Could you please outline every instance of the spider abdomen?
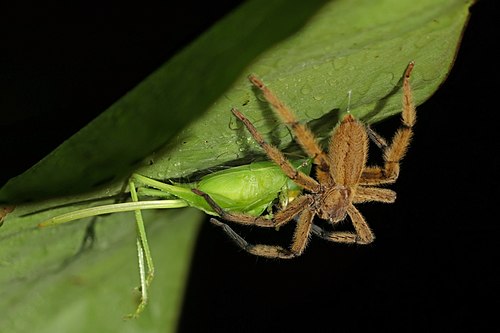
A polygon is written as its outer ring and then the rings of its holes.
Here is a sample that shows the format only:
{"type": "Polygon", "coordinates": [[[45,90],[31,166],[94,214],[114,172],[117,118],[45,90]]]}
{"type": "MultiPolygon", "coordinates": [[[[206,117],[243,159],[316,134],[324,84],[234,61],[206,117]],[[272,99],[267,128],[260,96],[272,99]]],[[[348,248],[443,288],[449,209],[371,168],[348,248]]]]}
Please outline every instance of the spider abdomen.
{"type": "Polygon", "coordinates": [[[343,119],[339,125],[335,130],[332,136],[329,149],[329,153],[332,163],[330,170],[336,184],[347,185],[352,185],[357,184],[364,168],[366,163],[368,151],[368,136],[364,125],[357,121],[352,115],[348,114],[343,119]]]}

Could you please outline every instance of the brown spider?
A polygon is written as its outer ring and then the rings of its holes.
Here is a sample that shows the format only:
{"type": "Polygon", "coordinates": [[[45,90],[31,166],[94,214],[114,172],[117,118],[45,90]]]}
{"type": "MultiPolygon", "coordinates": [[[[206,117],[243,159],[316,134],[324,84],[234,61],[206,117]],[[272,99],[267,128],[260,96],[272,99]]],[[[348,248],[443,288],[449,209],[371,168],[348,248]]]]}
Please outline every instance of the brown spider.
{"type": "Polygon", "coordinates": [[[306,153],[312,158],[316,168],[316,175],[315,179],[295,169],[282,153],[275,147],[265,142],[262,136],[245,116],[234,108],[231,112],[241,120],[256,141],[264,150],[269,158],[281,167],[284,173],[297,184],[304,188],[305,192],[284,209],[276,213],[272,219],[226,212],[208,195],[198,190],[193,191],[205,199],[223,220],[248,225],[279,228],[300,214],[294,234],[292,243],[289,249],[278,246],[259,244],[250,244],[240,236],[228,225],[213,218],[211,222],[220,227],[242,248],[251,254],[273,258],[291,258],[301,255],[312,233],[322,238],[333,242],[367,244],[374,240],[374,236],[368,225],[354,204],[372,201],[392,203],[396,200],[396,193],[390,189],[380,188],[374,186],[396,182],[399,172],[399,163],[404,156],[412,136],[412,130],[416,117],[409,80],[410,74],[414,66],[412,61],[406,69],[403,80],[402,117],[402,126],[395,134],[390,145],[381,137],[368,127],[357,121],[351,114],[347,114],[334,131],[330,141],[328,153],[323,151],[312,133],[305,125],[299,123],[289,109],[256,77],[252,75],[248,78],[252,84],[263,92],[265,97],[285,123],[294,133],[297,141],[306,153]],[[356,232],[340,231],[327,231],[314,224],[312,219],[316,216],[333,224],[343,221],[348,214],[356,232]],[[369,137],[383,150],[384,166],[366,166],[369,137]]]}

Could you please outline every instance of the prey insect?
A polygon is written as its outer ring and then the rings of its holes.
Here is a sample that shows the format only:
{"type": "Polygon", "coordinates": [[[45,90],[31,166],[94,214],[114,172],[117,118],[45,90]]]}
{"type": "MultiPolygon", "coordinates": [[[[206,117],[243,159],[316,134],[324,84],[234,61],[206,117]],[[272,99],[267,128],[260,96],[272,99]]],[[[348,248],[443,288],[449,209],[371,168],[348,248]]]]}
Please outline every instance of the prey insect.
{"type": "Polygon", "coordinates": [[[410,62],[403,76],[402,125],[397,131],[389,144],[370,128],[357,121],[351,114],[347,114],[333,132],[327,152],[323,151],[309,128],[298,122],[290,110],[260,79],[253,75],[249,77],[250,82],[261,91],[266,99],[278,115],[294,134],[297,142],[312,160],[315,166],[315,178],[297,170],[277,148],[267,143],[251,122],[237,108],[231,111],[244,125],[269,158],[294,182],[303,188],[305,193],[297,198],[284,209],[279,211],[270,219],[264,217],[227,211],[217,203],[212,196],[201,189],[192,190],[204,198],[223,221],[212,217],[211,222],[222,228],[225,232],[239,247],[254,255],[272,258],[293,258],[302,254],[312,234],[332,242],[366,244],[373,242],[374,236],[369,226],[355,205],[370,201],[393,203],[397,197],[395,191],[377,186],[396,182],[399,174],[399,164],[406,152],[413,134],[412,128],[417,120],[409,79],[415,63],[410,62]],[[291,246],[287,248],[281,246],[249,243],[232,229],[226,222],[273,228],[278,228],[297,218],[296,226],[291,246]],[[369,140],[373,140],[383,151],[384,166],[366,166],[369,140]],[[327,231],[313,222],[316,216],[335,226],[349,216],[355,231],[327,231]]]}
{"type": "MultiPolygon", "coordinates": [[[[141,300],[135,312],[127,317],[137,317],[146,307],[148,300],[148,288],[154,278],[154,266],[148,243],[147,236],[141,211],[147,209],[160,209],[177,208],[190,206],[201,210],[210,215],[218,215],[204,198],[194,193],[194,188],[210,195],[213,201],[217,203],[217,207],[221,207],[226,211],[238,214],[244,213],[250,216],[259,216],[264,215],[271,219],[273,206],[285,207],[299,195],[302,189],[287,177],[277,165],[268,161],[263,161],[231,168],[211,173],[203,177],[198,182],[169,184],[138,174],[133,174],[129,181],[129,188],[132,201],[130,202],[99,206],[71,212],[53,217],[39,224],[40,227],[52,226],[69,222],[75,220],[105,214],[130,211],[135,213],[137,233],[137,247],[139,263],[141,300]],[[158,200],[138,201],[145,197],[152,197],[158,200]]],[[[292,165],[306,174],[310,172],[311,164],[309,159],[293,160],[292,165]]]]}

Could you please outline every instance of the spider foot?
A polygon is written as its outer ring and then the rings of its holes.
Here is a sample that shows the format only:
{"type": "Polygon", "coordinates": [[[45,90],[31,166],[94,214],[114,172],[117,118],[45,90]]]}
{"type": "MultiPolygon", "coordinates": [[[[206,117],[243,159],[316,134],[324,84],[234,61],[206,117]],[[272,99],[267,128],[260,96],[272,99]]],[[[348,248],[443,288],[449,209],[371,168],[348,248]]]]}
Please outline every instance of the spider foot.
{"type": "Polygon", "coordinates": [[[372,238],[367,239],[363,239],[358,235],[356,235],[355,243],[358,244],[362,245],[366,245],[372,243],[374,239],[372,238]]]}

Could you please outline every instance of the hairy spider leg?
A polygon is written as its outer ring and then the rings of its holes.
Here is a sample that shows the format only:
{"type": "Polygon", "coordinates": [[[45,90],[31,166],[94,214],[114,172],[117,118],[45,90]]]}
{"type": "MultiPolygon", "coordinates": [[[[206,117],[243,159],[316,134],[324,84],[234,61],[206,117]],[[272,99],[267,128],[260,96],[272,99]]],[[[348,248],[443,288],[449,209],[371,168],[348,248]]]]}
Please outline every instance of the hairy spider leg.
{"type": "Polygon", "coordinates": [[[278,148],[267,143],[251,122],[239,111],[233,108],[232,112],[245,126],[259,145],[264,149],[269,158],[273,160],[283,171],[290,179],[300,186],[312,192],[318,192],[320,188],[319,183],[311,177],[301,172],[294,167],[278,148]]]}
{"type": "Polygon", "coordinates": [[[286,105],[280,100],[277,97],[262,81],[254,75],[250,75],[248,78],[253,85],[262,91],[266,100],[271,104],[276,112],[286,125],[294,132],[296,140],[308,155],[312,158],[320,170],[324,172],[328,172],[330,165],[329,161],[326,155],[318,144],[314,135],[308,127],[298,122],[294,115],[286,105]]]}
{"type": "Polygon", "coordinates": [[[303,210],[304,205],[310,204],[312,200],[310,196],[301,196],[292,201],[285,209],[277,212],[271,219],[261,216],[256,217],[248,214],[240,213],[230,213],[221,208],[208,194],[197,189],[192,189],[193,193],[202,196],[217,214],[224,220],[238,223],[244,225],[275,228],[279,228],[289,222],[303,210]]]}
{"type": "Polygon", "coordinates": [[[357,186],[355,194],[352,201],[355,204],[368,202],[370,201],[386,203],[394,203],[396,199],[396,192],[390,189],[373,187],[357,186]]]}
{"type": "Polygon", "coordinates": [[[412,92],[409,80],[412,71],[414,67],[414,62],[410,62],[406,69],[403,80],[402,115],[402,125],[395,134],[390,145],[387,145],[386,141],[372,130],[368,129],[369,135],[376,144],[384,150],[384,167],[366,167],[360,180],[360,184],[364,185],[385,184],[395,182],[399,174],[399,164],[406,152],[413,135],[413,127],[416,121],[416,111],[412,96],[412,92]]]}

